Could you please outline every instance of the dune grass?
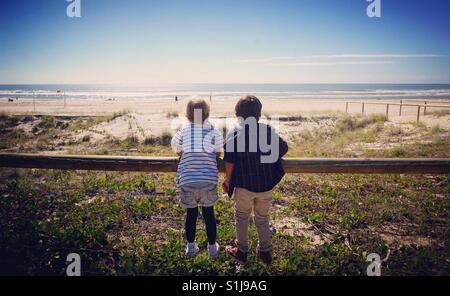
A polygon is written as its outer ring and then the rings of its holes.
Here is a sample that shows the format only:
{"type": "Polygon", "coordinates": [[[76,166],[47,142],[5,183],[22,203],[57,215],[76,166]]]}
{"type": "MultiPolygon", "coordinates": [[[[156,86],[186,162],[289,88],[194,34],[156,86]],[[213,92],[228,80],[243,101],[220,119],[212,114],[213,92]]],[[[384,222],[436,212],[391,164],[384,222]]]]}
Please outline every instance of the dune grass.
{"type": "Polygon", "coordinates": [[[360,117],[361,116],[352,117],[346,116],[338,119],[333,126],[321,127],[314,130],[303,129],[298,132],[291,141],[288,156],[293,157],[398,157],[403,158],[410,157],[443,158],[450,157],[450,134],[437,125],[429,129],[423,123],[389,124],[385,116],[376,116],[360,117]],[[411,136],[415,139],[410,140],[411,136]]]}
{"type": "Polygon", "coordinates": [[[368,143],[375,142],[378,136],[384,129],[384,124],[387,120],[385,116],[374,115],[366,117],[352,116],[344,116],[338,118],[333,126],[320,127],[312,131],[304,129],[299,132],[293,139],[287,156],[298,157],[350,157],[355,156],[355,152],[342,150],[347,146],[353,143],[368,143]]]}
{"type": "Polygon", "coordinates": [[[167,131],[163,131],[159,136],[154,136],[154,135],[146,137],[144,140],[143,144],[147,146],[156,146],[154,145],[163,146],[170,146],[171,141],[172,137],[172,133],[167,131]]]}

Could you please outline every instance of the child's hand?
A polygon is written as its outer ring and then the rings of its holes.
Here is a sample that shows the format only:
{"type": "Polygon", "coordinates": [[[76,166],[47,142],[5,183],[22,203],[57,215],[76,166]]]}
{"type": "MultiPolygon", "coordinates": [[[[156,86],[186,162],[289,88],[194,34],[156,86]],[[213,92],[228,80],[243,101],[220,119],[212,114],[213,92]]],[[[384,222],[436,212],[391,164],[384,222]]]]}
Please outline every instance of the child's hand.
{"type": "Polygon", "coordinates": [[[224,192],[224,193],[228,193],[229,187],[229,181],[225,180],[222,184],[222,188],[224,192]]]}

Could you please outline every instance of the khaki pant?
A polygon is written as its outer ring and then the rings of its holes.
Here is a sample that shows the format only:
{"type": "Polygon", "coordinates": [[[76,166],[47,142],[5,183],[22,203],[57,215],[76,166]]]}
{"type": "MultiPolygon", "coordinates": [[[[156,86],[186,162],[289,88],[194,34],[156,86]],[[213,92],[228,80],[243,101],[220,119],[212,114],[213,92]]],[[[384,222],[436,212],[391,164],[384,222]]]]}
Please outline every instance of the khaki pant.
{"type": "Polygon", "coordinates": [[[270,191],[259,193],[255,193],[242,188],[235,188],[234,194],[235,200],[235,214],[237,238],[237,247],[243,252],[248,252],[248,229],[249,219],[253,209],[254,215],[254,219],[257,230],[259,241],[259,249],[263,252],[271,251],[272,247],[271,242],[271,233],[269,225],[269,209],[271,205],[272,197],[272,191],[270,191]]]}

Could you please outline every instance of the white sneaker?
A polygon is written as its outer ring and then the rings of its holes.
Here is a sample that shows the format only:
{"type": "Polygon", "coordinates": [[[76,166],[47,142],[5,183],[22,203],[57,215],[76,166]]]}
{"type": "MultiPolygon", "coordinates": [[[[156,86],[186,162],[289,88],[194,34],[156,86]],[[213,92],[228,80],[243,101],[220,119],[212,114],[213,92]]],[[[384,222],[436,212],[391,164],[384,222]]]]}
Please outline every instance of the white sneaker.
{"type": "Polygon", "coordinates": [[[186,247],[185,254],[188,257],[195,257],[199,251],[199,248],[195,242],[193,243],[188,243],[186,247]]]}
{"type": "Polygon", "coordinates": [[[213,245],[208,245],[208,249],[209,257],[212,259],[216,259],[218,257],[219,253],[219,244],[217,242],[213,245]]]}

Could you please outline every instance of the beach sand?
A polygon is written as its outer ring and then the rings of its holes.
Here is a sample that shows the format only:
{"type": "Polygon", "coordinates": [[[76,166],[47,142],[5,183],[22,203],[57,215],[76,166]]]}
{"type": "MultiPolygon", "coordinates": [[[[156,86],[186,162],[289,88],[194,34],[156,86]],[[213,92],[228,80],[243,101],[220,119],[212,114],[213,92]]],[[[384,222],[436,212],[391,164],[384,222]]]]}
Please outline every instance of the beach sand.
{"type": "MultiPolygon", "coordinates": [[[[162,99],[122,99],[110,100],[88,99],[77,99],[67,100],[64,107],[64,100],[59,100],[37,99],[34,105],[33,100],[21,100],[12,102],[8,102],[6,98],[0,101],[0,111],[17,114],[33,114],[88,116],[92,116],[105,115],[126,110],[142,114],[158,114],[173,111],[184,112],[187,100],[180,100],[176,103],[174,100],[162,99]]],[[[289,115],[300,115],[305,112],[309,113],[316,112],[340,111],[345,112],[346,108],[346,102],[349,102],[348,112],[353,113],[361,113],[361,100],[347,100],[297,99],[267,99],[261,98],[263,105],[263,113],[289,115]]],[[[211,114],[223,116],[226,115],[233,115],[235,105],[239,98],[235,100],[225,99],[213,99],[211,103],[211,114]]],[[[365,113],[369,114],[374,113],[386,113],[386,105],[365,105],[365,113]]],[[[417,107],[409,106],[403,106],[402,111],[402,115],[413,116],[417,115],[417,107]]],[[[390,105],[389,114],[395,117],[399,112],[399,106],[390,105]]],[[[447,104],[439,103],[443,100],[433,103],[430,99],[428,105],[450,105],[450,99],[447,104]]],[[[373,100],[369,102],[387,102],[399,104],[399,101],[391,101],[385,100],[381,101],[373,100]]],[[[417,100],[417,103],[409,101],[403,104],[423,104],[424,101],[417,100]]],[[[442,110],[442,108],[437,108],[427,107],[428,111],[442,110]]]]}
{"type": "MultiPolygon", "coordinates": [[[[85,99],[67,100],[65,108],[63,100],[48,100],[42,99],[36,100],[34,105],[32,100],[22,100],[9,102],[5,99],[0,101],[0,111],[10,114],[26,114],[64,116],[96,116],[109,115],[113,113],[126,111],[127,115],[108,122],[102,122],[91,129],[90,135],[95,138],[105,134],[109,134],[118,138],[124,138],[131,134],[135,134],[140,138],[144,138],[150,135],[159,135],[165,132],[173,133],[183,122],[187,100],[176,101],[165,99],[122,99],[111,100],[85,99]],[[169,113],[178,114],[178,118],[170,118],[169,113]]],[[[348,114],[362,114],[362,107],[359,100],[350,100],[288,99],[261,99],[263,106],[263,115],[306,117],[336,114],[346,114],[346,102],[350,102],[348,108],[348,114]]],[[[234,117],[234,107],[238,99],[234,100],[224,99],[213,99],[211,103],[211,121],[216,122],[219,126],[223,126],[225,122],[225,117],[234,117]]],[[[450,111],[450,107],[445,109],[428,107],[426,116],[421,108],[420,121],[430,127],[438,125],[443,129],[450,129],[450,114],[433,114],[439,110],[450,111]]],[[[399,116],[399,106],[391,105],[389,109],[389,122],[396,123],[417,122],[417,106],[402,106],[402,116],[399,116]]],[[[386,105],[365,105],[363,114],[386,114],[386,105]]],[[[295,124],[285,124],[281,125],[288,134],[291,129],[298,129],[295,124]]],[[[399,101],[389,101],[394,104],[399,101]]],[[[423,104],[422,100],[417,103],[423,104]]],[[[306,123],[301,126],[304,128],[306,123]]]]}
{"type": "MultiPolygon", "coordinates": [[[[92,116],[107,115],[116,112],[120,112],[124,110],[143,115],[165,115],[169,112],[178,112],[180,115],[184,113],[187,100],[180,100],[176,103],[174,100],[162,99],[122,99],[110,100],[88,99],[77,99],[67,100],[64,107],[64,100],[55,100],[37,99],[34,104],[32,100],[21,100],[12,102],[8,102],[6,98],[0,101],[0,112],[4,112],[12,114],[64,115],[77,116],[92,116]]],[[[304,114],[323,114],[333,112],[346,112],[346,102],[349,102],[348,112],[351,114],[362,114],[362,109],[361,100],[348,100],[294,99],[267,99],[261,98],[263,105],[263,114],[298,116],[304,114]]],[[[234,100],[226,99],[213,99],[211,103],[211,116],[234,116],[234,107],[238,99],[234,100]]],[[[402,119],[407,121],[416,119],[417,113],[417,107],[411,106],[402,106],[402,119]]],[[[373,105],[369,104],[364,107],[364,114],[386,114],[386,105],[373,105]]],[[[399,106],[394,105],[390,105],[389,110],[389,119],[401,120],[399,113],[399,106]]],[[[427,107],[427,112],[432,113],[437,110],[450,110],[450,108],[439,108],[427,107]]],[[[446,105],[439,102],[433,103],[431,99],[427,105],[435,104],[440,106],[445,105],[450,106],[450,99],[446,105]]],[[[373,100],[372,102],[387,102],[399,104],[399,101],[377,101],[373,100]]],[[[409,101],[407,104],[423,104],[423,101],[417,100],[417,103],[409,101]]],[[[421,110],[421,119],[428,120],[427,116],[423,116],[423,107],[421,110]]]]}

